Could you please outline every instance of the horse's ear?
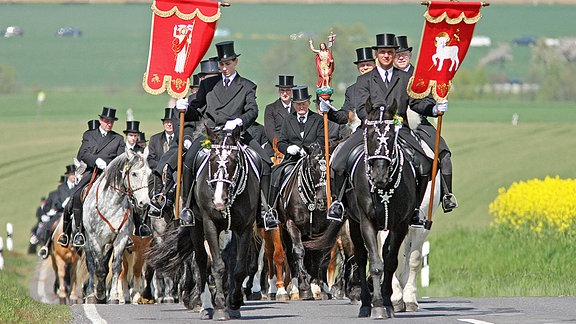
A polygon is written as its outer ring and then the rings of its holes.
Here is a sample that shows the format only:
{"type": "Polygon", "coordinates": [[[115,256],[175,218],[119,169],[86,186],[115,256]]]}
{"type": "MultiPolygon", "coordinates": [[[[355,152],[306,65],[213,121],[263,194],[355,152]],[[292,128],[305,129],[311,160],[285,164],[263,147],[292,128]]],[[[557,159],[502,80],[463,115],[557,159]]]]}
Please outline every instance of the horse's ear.
{"type": "Polygon", "coordinates": [[[125,154],[127,158],[128,161],[132,160],[135,156],[135,152],[131,151],[133,150],[128,149],[126,151],[125,149],[125,154]]]}
{"type": "Polygon", "coordinates": [[[147,159],[149,155],[149,148],[150,147],[146,146],[143,151],[145,151],[142,154],[143,160],[146,161],[147,161],[147,159]]]}
{"type": "Polygon", "coordinates": [[[239,126],[237,127],[235,127],[232,132],[232,136],[235,142],[238,142],[240,139],[241,131],[241,127],[239,126]]]}
{"type": "Polygon", "coordinates": [[[204,125],[206,131],[207,137],[207,138],[212,140],[213,138],[214,140],[215,135],[214,131],[209,127],[205,124],[204,125]]]}
{"type": "Polygon", "coordinates": [[[313,150],[313,146],[311,146],[315,143],[313,143],[309,146],[304,145],[303,148],[307,155],[311,155],[311,154],[313,150]]]}
{"type": "Polygon", "coordinates": [[[81,165],[79,160],[75,157],[73,158],[73,162],[76,168],[80,167],[80,165],[81,165]]]}

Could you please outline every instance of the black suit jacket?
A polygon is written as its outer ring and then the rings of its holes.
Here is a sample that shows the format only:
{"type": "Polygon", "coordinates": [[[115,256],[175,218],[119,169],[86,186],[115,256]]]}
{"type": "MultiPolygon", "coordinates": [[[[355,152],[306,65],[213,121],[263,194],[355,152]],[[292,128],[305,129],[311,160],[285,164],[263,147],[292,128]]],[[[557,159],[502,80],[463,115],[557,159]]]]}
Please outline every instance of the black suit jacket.
{"type": "Polygon", "coordinates": [[[299,122],[297,118],[297,113],[295,112],[289,115],[283,122],[278,143],[278,150],[284,154],[287,154],[287,147],[291,145],[298,145],[299,147],[308,146],[315,141],[322,146],[324,145],[324,129],[323,118],[319,115],[311,111],[308,111],[307,121],[304,125],[304,136],[300,137],[300,129],[299,122]]]}
{"type": "Polygon", "coordinates": [[[102,137],[99,129],[97,129],[85,131],[83,135],[82,142],[77,155],[77,159],[86,163],[88,167],[87,170],[92,170],[96,167],[95,162],[98,158],[103,159],[108,165],[112,160],[125,151],[125,144],[123,136],[113,131],[108,132],[107,137],[102,137]]]}
{"type": "Polygon", "coordinates": [[[245,130],[257,119],[258,113],[258,107],[256,101],[256,84],[249,80],[242,77],[237,73],[233,80],[228,87],[224,87],[221,75],[206,79],[201,82],[196,98],[192,103],[192,109],[188,109],[186,116],[186,121],[191,120],[198,120],[193,118],[198,117],[203,123],[212,128],[220,126],[224,126],[227,121],[239,118],[242,120],[242,129],[245,130]]]}
{"type": "MultiPolygon", "coordinates": [[[[164,130],[162,132],[152,135],[148,143],[149,153],[147,160],[150,167],[153,171],[155,169],[162,155],[166,152],[164,149],[164,144],[167,143],[166,134],[164,130]]],[[[176,140],[176,134],[174,134],[174,140],[176,140]]]]}
{"type": "MultiPolygon", "coordinates": [[[[278,99],[272,103],[267,105],[265,109],[264,124],[266,135],[270,143],[272,143],[275,136],[279,138],[280,133],[283,122],[289,114],[288,110],[284,106],[281,100],[282,99],[278,99]]],[[[293,112],[293,108],[291,108],[290,112],[293,112]]]]}
{"type": "Polygon", "coordinates": [[[57,187],[57,194],[54,201],[53,202],[53,207],[56,211],[61,212],[63,212],[64,208],[63,209],[62,204],[66,198],[70,197],[74,192],[75,191],[75,187],[73,186],[70,190],[66,181],[65,183],[61,184],[57,187]]]}

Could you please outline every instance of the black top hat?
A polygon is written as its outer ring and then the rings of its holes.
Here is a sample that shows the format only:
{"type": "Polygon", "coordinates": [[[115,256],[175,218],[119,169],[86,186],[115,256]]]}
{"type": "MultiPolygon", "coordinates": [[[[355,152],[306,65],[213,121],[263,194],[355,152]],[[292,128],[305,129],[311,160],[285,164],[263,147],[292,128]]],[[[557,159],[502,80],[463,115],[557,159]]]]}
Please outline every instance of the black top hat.
{"type": "Polygon", "coordinates": [[[123,132],[126,134],[131,133],[140,133],[139,128],[139,121],[127,121],[126,124],[127,124],[126,128],[123,132]]]}
{"type": "Polygon", "coordinates": [[[407,36],[396,36],[396,40],[399,47],[397,48],[397,52],[401,52],[406,51],[412,52],[412,50],[413,48],[408,46],[407,36]]]}
{"type": "Polygon", "coordinates": [[[371,47],[373,48],[371,49],[386,48],[398,48],[398,44],[397,44],[395,35],[393,34],[379,34],[377,35],[376,36],[376,45],[371,47]]]}
{"type": "Polygon", "coordinates": [[[100,124],[99,120],[91,120],[87,122],[88,126],[88,130],[92,130],[97,129],[100,125],[100,124]]]}
{"type": "Polygon", "coordinates": [[[74,173],[76,170],[76,166],[74,165],[67,165],[66,168],[66,173],[65,171],[66,176],[68,174],[74,173]]]}
{"type": "Polygon", "coordinates": [[[172,120],[173,116],[173,109],[171,108],[165,108],[165,113],[164,118],[160,119],[163,121],[168,120],[172,120]]]}
{"type": "Polygon", "coordinates": [[[225,42],[220,42],[216,44],[215,44],[217,51],[217,57],[218,61],[223,61],[232,60],[240,56],[240,54],[236,54],[234,50],[234,42],[232,41],[223,41],[225,42]]]}
{"type": "Polygon", "coordinates": [[[375,59],[373,55],[373,51],[372,48],[368,47],[365,47],[361,48],[357,48],[356,50],[357,60],[353,63],[356,64],[363,62],[374,61],[375,59]]]}
{"type": "Polygon", "coordinates": [[[61,175],[59,181],[60,183],[64,183],[66,181],[66,177],[65,175],[61,175]]]}
{"type": "Polygon", "coordinates": [[[220,73],[217,58],[211,58],[207,60],[205,60],[200,62],[200,72],[197,74],[201,77],[207,74],[218,74],[220,73]]]}
{"type": "Polygon", "coordinates": [[[147,140],[144,132],[140,132],[139,135],[138,140],[137,138],[137,143],[143,143],[147,142],[147,140]]]}
{"type": "Polygon", "coordinates": [[[308,94],[308,87],[306,86],[298,86],[292,88],[292,98],[293,102],[301,102],[309,100],[312,96],[308,94]]]}
{"type": "Polygon", "coordinates": [[[276,87],[283,88],[292,88],[296,86],[293,83],[294,76],[286,75],[279,75],[279,81],[276,87]]]}
{"type": "Polygon", "coordinates": [[[190,83],[190,88],[194,87],[198,87],[200,82],[200,80],[198,74],[196,74],[192,76],[192,80],[193,78],[191,85],[190,83]]]}
{"type": "Polygon", "coordinates": [[[116,112],[116,109],[114,108],[107,107],[103,107],[102,113],[99,117],[110,120],[117,120],[119,119],[115,116],[116,112]]]}

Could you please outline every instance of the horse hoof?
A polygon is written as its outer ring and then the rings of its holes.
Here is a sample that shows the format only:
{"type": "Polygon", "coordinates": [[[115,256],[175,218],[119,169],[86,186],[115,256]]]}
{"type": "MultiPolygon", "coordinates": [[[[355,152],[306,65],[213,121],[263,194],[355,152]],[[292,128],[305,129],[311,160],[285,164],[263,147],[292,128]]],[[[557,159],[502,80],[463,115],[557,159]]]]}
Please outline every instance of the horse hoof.
{"type": "Polygon", "coordinates": [[[108,304],[118,304],[121,302],[117,299],[113,299],[109,300],[108,304]]]}
{"type": "Polygon", "coordinates": [[[405,311],[408,312],[418,312],[419,308],[418,304],[410,302],[405,304],[405,311]]]}
{"type": "Polygon", "coordinates": [[[189,309],[193,312],[195,313],[199,313],[202,309],[201,305],[196,305],[191,308],[191,309],[187,307],[189,309]]]}
{"type": "Polygon", "coordinates": [[[285,294],[275,294],[275,295],[274,299],[271,300],[284,301],[289,301],[290,299],[289,295],[287,293],[285,294]]]}
{"type": "Polygon", "coordinates": [[[60,297],[59,300],[59,304],[66,305],[67,301],[65,297],[64,298],[60,297]]]}
{"type": "Polygon", "coordinates": [[[206,308],[208,309],[202,309],[200,312],[200,319],[203,320],[212,319],[214,314],[214,309],[210,308],[206,308]]]}
{"type": "Polygon", "coordinates": [[[398,302],[393,302],[394,312],[403,312],[407,311],[407,304],[406,304],[402,301],[396,301],[398,302]]]}
{"type": "Polygon", "coordinates": [[[246,296],[246,300],[249,301],[253,301],[262,300],[262,296],[261,292],[252,292],[252,293],[246,296]]]}
{"type": "Polygon", "coordinates": [[[291,293],[290,296],[290,300],[295,301],[300,300],[300,296],[299,292],[297,293],[291,293]]]}
{"type": "Polygon", "coordinates": [[[366,318],[370,317],[371,309],[371,307],[369,306],[361,306],[359,312],[358,317],[361,318],[366,318]]]}
{"type": "Polygon", "coordinates": [[[241,319],[241,316],[240,309],[233,310],[228,308],[226,311],[228,314],[230,319],[241,319]]]}
{"type": "Polygon", "coordinates": [[[162,299],[162,303],[167,303],[171,304],[174,303],[174,298],[172,297],[166,297],[162,299]]]}
{"type": "Polygon", "coordinates": [[[270,300],[276,300],[277,294],[275,293],[269,293],[268,298],[270,300]]]}
{"type": "Polygon", "coordinates": [[[91,295],[86,297],[85,302],[87,304],[96,304],[98,303],[96,297],[93,295],[91,295]]]}
{"type": "Polygon", "coordinates": [[[370,317],[373,319],[386,319],[394,317],[392,307],[373,307],[371,311],[371,313],[370,317]]]}
{"type": "Polygon", "coordinates": [[[314,298],[313,294],[311,290],[300,290],[300,292],[299,296],[301,300],[314,300],[314,298]]]}
{"type": "Polygon", "coordinates": [[[212,319],[216,321],[226,321],[230,319],[228,312],[223,309],[218,309],[214,311],[214,313],[212,319]]]}

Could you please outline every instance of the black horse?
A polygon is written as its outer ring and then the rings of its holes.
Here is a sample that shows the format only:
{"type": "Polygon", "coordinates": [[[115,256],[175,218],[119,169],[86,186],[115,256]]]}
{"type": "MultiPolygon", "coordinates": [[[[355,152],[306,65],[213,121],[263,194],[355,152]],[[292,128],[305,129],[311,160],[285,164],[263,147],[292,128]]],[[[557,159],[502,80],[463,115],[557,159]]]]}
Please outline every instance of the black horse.
{"type": "Polygon", "coordinates": [[[286,255],[291,265],[293,278],[298,278],[299,299],[314,299],[310,283],[314,283],[321,287],[326,280],[326,270],[331,246],[314,247],[312,242],[330,232],[338,231],[339,225],[327,220],[325,215],[327,207],[326,178],[326,163],[323,149],[319,144],[313,143],[308,147],[304,147],[306,154],[298,160],[294,168],[287,176],[275,205],[283,228],[290,235],[282,235],[284,246],[291,247],[286,255]]]}
{"type": "Polygon", "coordinates": [[[416,197],[416,180],[413,169],[404,151],[398,142],[398,129],[402,124],[396,115],[397,108],[395,102],[389,107],[379,107],[371,109],[365,122],[364,137],[364,151],[351,173],[353,189],[346,193],[350,209],[350,230],[355,249],[355,257],[360,269],[365,269],[368,259],[374,290],[371,298],[365,271],[359,271],[362,289],[361,298],[362,303],[358,317],[387,318],[393,317],[393,307],[391,301],[393,275],[398,265],[398,257],[399,249],[407,233],[411,216],[417,204],[416,197]],[[382,249],[382,260],[378,254],[377,234],[378,230],[390,230],[382,249]]]}

